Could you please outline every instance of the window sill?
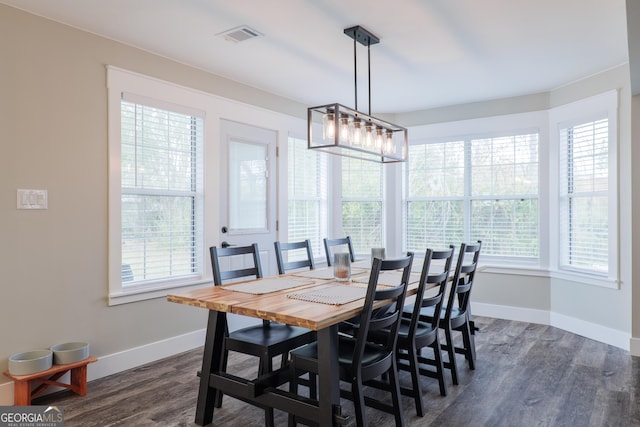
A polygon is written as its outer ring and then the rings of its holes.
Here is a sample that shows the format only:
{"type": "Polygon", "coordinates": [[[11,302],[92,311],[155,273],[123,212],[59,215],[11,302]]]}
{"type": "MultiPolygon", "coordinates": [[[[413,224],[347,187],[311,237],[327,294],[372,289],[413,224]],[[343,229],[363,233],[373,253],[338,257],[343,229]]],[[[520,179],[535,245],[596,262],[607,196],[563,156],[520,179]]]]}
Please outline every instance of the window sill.
{"type": "Polygon", "coordinates": [[[530,276],[548,278],[568,281],[611,289],[620,289],[620,282],[606,277],[581,273],[544,269],[525,265],[505,267],[494,265],[481,265],[477,268],[479,272],[493,274],[500,274],[522,276],[530,276]]]}
{"type": "Polygon", "coordinates": [[[108,305],[112,306],[147,300],[161,298],[163,298],[174,292],[181,292],[213,285],[211,280],[199,280],[191,282],[178,284],[173,283],[162,286],[151,286],[137,287],[117,292],[110,292],[108,299],[108,305]]]}

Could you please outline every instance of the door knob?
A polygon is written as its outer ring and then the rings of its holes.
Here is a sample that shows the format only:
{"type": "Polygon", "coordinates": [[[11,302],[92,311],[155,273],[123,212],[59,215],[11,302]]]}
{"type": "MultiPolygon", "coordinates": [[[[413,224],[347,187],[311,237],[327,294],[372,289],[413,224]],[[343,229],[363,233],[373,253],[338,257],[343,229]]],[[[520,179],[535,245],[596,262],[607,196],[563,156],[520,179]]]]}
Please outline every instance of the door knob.
{"type": "Polygon", "coordinates": [[[235,246],[231,244],[230,244],[226,241],[222,241],[221,243],[221,247],[224,248],[230,247],[231,246],[235,246]]]}

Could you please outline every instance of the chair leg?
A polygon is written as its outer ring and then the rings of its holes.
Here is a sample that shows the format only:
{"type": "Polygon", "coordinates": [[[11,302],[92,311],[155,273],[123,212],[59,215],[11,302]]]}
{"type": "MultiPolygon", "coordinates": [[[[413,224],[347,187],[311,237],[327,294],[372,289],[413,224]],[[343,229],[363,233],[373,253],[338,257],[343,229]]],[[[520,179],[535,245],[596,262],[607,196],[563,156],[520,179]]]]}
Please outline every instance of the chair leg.
{"type": "Polygon", "coordinates": [[[458,385],[457,367],[456,363],[455,350],[450,328],[445,328],[445,333],[446,345],[449,361],[449,366],[451,373],[453,385],[458,385]]]}
{"type": "MultiPolygon", "coordinates": [[[[272,371],[272,357],[268,354],[263,354],[260,358],[260,363],[258,371],[258,376],[272,371]]],[[[274,427],[274,412],[273,408],[265,408],[265,427],[274,427]]]]}
{"type": "MultiPolygon", "coordinates": [[[[290,369],[290,377],[289,390],[291,393],[298,394],[298,384],[297,380],[298,378],[296,370],[292,362],[290,369]]],[[[293,414],[289,413],[288,418],[288,427],[293,427],[297,426],[296,418],[293,414]]]]}
{"type": "Polygon", "coordinates": [[[412,386],[413,391],[416,410],[418,416],[423,417],[424,415],[424,411],[422,399],[422,392],[420,383],[419,368],[415,346],[411,345],[408,350],[408,356],[411,374],[412,386]]]}
{"type": "Polygon", "coordinates": [[[440,394],[443,396],[447,396],[447,388],[446,383],[444,377],[444,366],[443,364],[439,336],[437,336],[432,346],[434,353],[434,359],[436,372],[440,390],[440,394]]]}
{"type": "Polygon", "coordinates": [[[471,331],[471,325],[466,321],[462,328],[462,333],[463,343],[465,350],[465,356],[468,362],[470,370],[475,370],[475,360],[476,356],[475,351],[475,345],[474,338],[471,331]]]}
{"type": "MultiPolygon", "coordinates": [[[[222,351],[224,352],[221,363],[221,372],[225,372],[227,371],[227,367],[228,355],[229,351],[225,349],[225,350],[222,351]]],[[[222,404],[223,393],[218,390],[217,389],[215,396],[215,407],[217,408],[221,408],[222,404]]]]}
{"type": "Polygon", "coordinates": [[[286,364],[288,360],[289,354],[290,353],[286,352],[282,354],[281,364],[281,368],[285,367],[286,364]]]}
{"type": "Polygon", "coordinates": [[[365,408],[364,395],[360,378],[355,378],[352,383],[352,389],[354,409],[356,414],[356,420],[357,426],[367,426],[366,421],[365,408]]]}
{"type": "MultiPolygon", "coordinates": [[[[397,364],[395,357],[394,356],[392,363],[391,369],[389,371],[390,382],[394,412],[396,427],[404,427],[403,413],[401,401],[401,395],[397,373],[398,373],[397,364]]],[[[363,426],[366,424],[358,424],[363,426]]],[[[420,397],[421,400],[421,394],[420,397]]]]}
{"type": "Polygon", "coordinates": [[[309,397],[314,400],[317,400],[317,376],[315,373],[309,372],[308,377],[309,375],[309,397]]]}

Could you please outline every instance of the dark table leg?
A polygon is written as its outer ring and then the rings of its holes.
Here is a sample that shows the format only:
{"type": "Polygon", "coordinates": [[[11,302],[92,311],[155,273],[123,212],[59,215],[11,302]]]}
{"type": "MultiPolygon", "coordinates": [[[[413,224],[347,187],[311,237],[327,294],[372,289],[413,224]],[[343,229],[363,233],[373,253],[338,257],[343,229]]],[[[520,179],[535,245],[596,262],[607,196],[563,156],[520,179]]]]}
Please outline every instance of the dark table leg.
{"type": "Polygon", "coordinates": [[[226,313],[210,310],[208,320],[201,373],[197,404],[196,410],[195,423],[202,426],[212,423],[216,391],[215,389],[209,386],[211,373],[220,371],[221,362],[223,355],[223,343],[226,326],[226,313]]]}
{"type": "Polygon", "coordinates": [[[319,392],[319,403],[320,415],[318,421],[320,426],[333,426],[335,421],[334,416],[334,407],[339,412],[340,399],[339,382],[338,347],[338,325],[334,325],[317,332],[318,346],[318,370],[319,392]]]}

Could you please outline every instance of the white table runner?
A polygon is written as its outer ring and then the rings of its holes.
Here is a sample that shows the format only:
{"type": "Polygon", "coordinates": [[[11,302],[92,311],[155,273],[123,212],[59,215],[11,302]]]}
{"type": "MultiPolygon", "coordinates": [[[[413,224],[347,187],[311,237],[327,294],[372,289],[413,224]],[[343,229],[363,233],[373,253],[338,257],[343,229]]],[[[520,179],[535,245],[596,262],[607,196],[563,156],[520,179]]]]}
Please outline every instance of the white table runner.
{"type": "Polygon", "coordinates": [[[314,281],[288,277],[274,277],[270,278],[265,278],[245,283],[224,285],[223,287],[228,290],[253,294],[264,294],[311,284],[315,283],[314,281]]]}
{"type": "Polygon", "coordinates": [[[365,298],[366,294],[366,287],[343,285],[334,285],[318,289],[313,289],[290,294],[286,295],[290,298],[296,299],[304,301],[320,303],[332,305],[342,305],[360,299],[365,298]]]}

